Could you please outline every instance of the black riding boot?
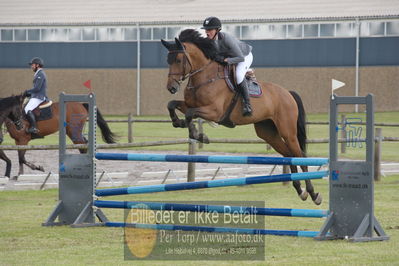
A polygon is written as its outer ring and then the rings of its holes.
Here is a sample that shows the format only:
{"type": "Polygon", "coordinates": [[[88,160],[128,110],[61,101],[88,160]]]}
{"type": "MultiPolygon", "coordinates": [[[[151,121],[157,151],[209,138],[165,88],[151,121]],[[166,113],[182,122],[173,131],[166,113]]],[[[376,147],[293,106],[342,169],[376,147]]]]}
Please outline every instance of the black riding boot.
{"type": "Polygon", "coordinates": [[[30,128],[26,131],[31,134],[34,133],[32,134],[37,134],[39,131],[36,126],[36,120],[34,115],[32,111],[28,111],[28,113],[26,115],[28,121],[30,125],[30,128]]]}
{"type": "Polygon", "coordinates": [[[243,101],[243,116],[248,116],[252,115],[252,110],[250,102],[249,94],[248,90],[247,83],[244,78],[244,80],[238,86],[242,95],[243,101]]]}

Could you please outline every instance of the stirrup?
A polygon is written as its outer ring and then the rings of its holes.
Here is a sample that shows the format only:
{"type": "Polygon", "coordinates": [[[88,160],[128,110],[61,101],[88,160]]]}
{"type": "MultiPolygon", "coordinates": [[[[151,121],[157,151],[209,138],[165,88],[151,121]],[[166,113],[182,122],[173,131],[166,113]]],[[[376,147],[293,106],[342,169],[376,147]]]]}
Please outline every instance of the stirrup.
{"type": "Polygon", "coordinates": [[[29,127],[31,128],[27,129],[27,133],[34,134],[38,134],[39,132],[39,130],[38,129],[34,127],[29,127]]]}
{"type": "Polygon", "coordinates": [[[251,116],[252,114],[252,110],[250,106],[248,105],[247,105],[243,107],[243,116],[251,116]]]}

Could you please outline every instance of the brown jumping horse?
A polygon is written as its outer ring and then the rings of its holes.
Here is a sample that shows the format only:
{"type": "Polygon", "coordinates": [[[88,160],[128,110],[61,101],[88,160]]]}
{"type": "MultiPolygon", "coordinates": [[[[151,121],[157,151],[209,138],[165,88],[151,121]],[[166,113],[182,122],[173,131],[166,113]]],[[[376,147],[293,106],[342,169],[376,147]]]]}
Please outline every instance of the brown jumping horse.
{"type": "MultiPolygon", "coordinates": [[[[286,157],[306,157],[306,140],[305,113],[302,101],[298,94],[271,83],[260,82],[262,89],[262,95],[257,98],[251,98],[251,103],[253,107],[253,116],[246,117],[242,116],[242,106],[241,101],[237,101],[238,96],[228,88],[222,65],[214,60],[216,48],[213,41],[203,37],[195,30],[189,29],[181,32],[178,39],[171,43],[162,40],[163,45],[168,49],[168,56],[169,72],[167,84],[167,88],[172,94],[178,91],[182,82],[188,78],[188,84],[184,91],[184,101],[169,101],[168,108],[173,126],[182,128],[189,127],[189,137],[205,143],[209,143],[207,136],[198,132],[192,120],[198,117],[230,127],[238,125],[254,124],[257,136],[269,143],[277,152],[286,157]],[[185,119],[179,119],[176,113],[176,109],[185,114],[185,119]]],[[[315,204],[319,205],[322,199],[320,194],[314,192],[313,186],[310,180],[306,180],[306,190],[301,189],[300,181],[293,181],[293,185],[301,199],[305,201],[309,193],[315,204]]],[[[297,166],[290,166],[292,174],[297,172],[297,166]]],[[[303,173],[308,171],[307,166],[301,166],[303,173]]]]}
{"type": "MultiPolygon", "coordinates": [[[[19,118],[22,125],[20,130],[10,119],[6,119],[5,124],[10,135],[15,141],[16,145],[27,145],[29,141],[34,138],[47,136],[56,132],[59,130],[59,106],[58,102],[51,105],[52,117],[47,120],[37,121],[37,127],[39,130],[38,136],[34,137],[25,131],[29,128],[29,124],[25,119],[19,118]]],[[[66,133],[74,144],[85,144],[87,141],[83,134],[83,130],[88,114],[88,105],[76,102],[68,102],[66,105],[66,133]]],[[[98,109],[97,110],[97,124],[101,131],[103,140],[107,143],[115,143],[115,134],[110,129],[98,109]]],[[[25,157],[26,150],[18,150],[19,168],[18,176],[13,178],[16,179],[24,173],[23,165],[25,164],[33,170],[45,171],[42,166],[38,166],[26,160],[25,157]]],[[[86,149],[81,149],[80,152],[84,153],[86,149]]],[[[19,105],[22,114],[22,105],[19,105]]]]}

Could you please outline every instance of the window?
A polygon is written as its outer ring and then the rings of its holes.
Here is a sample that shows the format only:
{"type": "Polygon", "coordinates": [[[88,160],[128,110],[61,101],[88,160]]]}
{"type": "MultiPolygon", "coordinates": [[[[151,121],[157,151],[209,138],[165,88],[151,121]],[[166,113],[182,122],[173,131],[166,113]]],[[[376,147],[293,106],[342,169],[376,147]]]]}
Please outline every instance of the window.
{"type": "Polygon", "coordinates": [[[288,30],[287,35],[288,38],[298,38],[302,37],[302,25],[294,24],[290,25],[287,25],[288,28],[286,29],[288,30]]]}
{"type": "Polygon", "coordinates": [[[118,41],[123,40],[123,29],[121,28],[109,28],[109,40],[114,41],[118,41]]]}
{"type": "Polygon", "coordinates": [[[15,41],[26,41],[26,30],[24,29],[17,29],[14,31],[15,37],[15,41]]]}
{"type": "Polygon", "coordinates": [[[336,37],[343,37],[356,36],[355,31],[356,33],[356,24],[354,23],[347,22],[343,22],[341,23],[337,23],[336,28],[336,37]]]}
{"type": "Polygon", "coordinates": [[[180,32],[182,28],[180,27],[169,27],[168,30],[167,35],[167,39],[175,39],[173,38],[178,37],[178,35],[180,32]]]}
{"type": "Polygon", "coordinates": [[[83,40],[95,40],[95,29],[91,28],[87,28],[83,29],[83,40]]]}
{"type": "Polygon", "coordinates": [[[31,41],[40,41],[40,30],[38,29],[28,29],[28,40],[31,41]]]}
{"type": "Polygon", "coordinates": [[[96,37],[97,37],[96,39],[100,41],[104,41],[108,40],[108,32],[107,28],[100,28],[96,29],[96,37]]]}
{"type": "Polygon", "coordinates": [[[140,28],[140,39],[143,40],[151,40],[152,36],[151,28],[140,28]]]}
{"type": "Polygon", "coordinates": [[[4,41],[12,41],[13,39],[13,30],[4,29],[2,30],[1,31],[1,40],[4,41]]]}
{"type": "Polygon", "coordinates": [[[385,27],[385,23],[383,22],[370,22],[369,29],[370,27],[370,35],[375,36],[384,36],[385,27]]]}
{"type": "Polygon", "coordinates": [[[42,29],[41,32],[42,41],[53,41],[54,37],[53,36],[53,30],[51,29],[42,29]]]}
{"type": "Polygon", "coordinates": [[[387,29],[387,35],[394,35],[398,36],[399,34],[399,21],[390,21],[386,23],[387,29]]]}
{"type": "Polygon", "coordinates": [[[56,41],[67,41],[68,39],[68,29],[60,28],[56,29],[54,29],[54,35],[53,40],[56,41]]]}
{"type": "Polygon", "coordinates": [[[223,31],[225,31],[231,34],[237,38],[241,38],[240,32],[241,28],[241,26],[235,25],[223,25],[223,31]]]}
{"type": "Polygon", "coordinates": [[[286,37],[286,31],[287,25],[281,24],[277,24],[275,25],[271,25],[272,35],[272,37],[278,39],[282,39],[286,37]]]}
{"type": "Polygon", "coordinates": [[[80,41],[81,39],[82,30],[78,28],[79,29],[73,28],[69,30],[69,40],[74,41],[80,41]]]}
{"type": "Polygon", "coordinates": [[[304,24],[304,37],[318,37],[318,26],[320,25],[316,24],[304,24]]]}
{"type": "Polygon", "coordinates": [[[167,38],[166,37],[166,28],[162,27],[163,28],[153,28],[153,40],[158,40],[167,38]]]}
{"type": "Polygon", "coordinates": [[[369,22],[361,22],[360,25],[360,35],[363,36],[369,36],[370,34],[369,22]]]}
{"type": "Polygon", "coordinates": [[[335,24],[320,24],[320,37],[334,37],[335,35],[335,24]]]}
{"type": "Polygon", "coordinates": [[[125,31],[125,40],[137,40],[137,29],[135,28],[126,28],[125,31]]]}
{"type": "MultiPolygon", "coordinates": [[[[269,24],[256,24],[254,25],[250,25],[242,26],[242,34],[241,38],[244,39],[264,39],[271,38],[273,33],[273,31],[269,24]]],[[[239,33],[239,28],[240,27],[236,27],[238,30],[237,32],[239,33]]],[[[238,34],[237,38],[241,37],[238,34]]]]}

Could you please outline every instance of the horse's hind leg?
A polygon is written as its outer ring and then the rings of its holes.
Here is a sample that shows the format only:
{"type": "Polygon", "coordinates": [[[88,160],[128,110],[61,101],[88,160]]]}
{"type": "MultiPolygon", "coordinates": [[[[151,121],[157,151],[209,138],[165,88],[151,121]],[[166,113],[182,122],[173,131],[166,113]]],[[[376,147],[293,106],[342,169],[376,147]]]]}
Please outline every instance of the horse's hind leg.
{"type": "MultiPolygon", "coordinates": [[[[314,188],[311,182],[311,180],[305,180],[306,186],[306,191],[310,194],[312,199],[316,205],[320,205],[322,201],[322,197],[320,193],[316,193],[314,192],[314,188]]],[[[306,166],[301,166],[302,171],[304,172],[308,172],[308,167],[306,166]],[[306,169],[306,170],[303,169],[307,168],[306,169]]]]}
{"type": "MultiPolygon", "coordinates": [[[[88,142],[88,141],[83,134],[83,122],[82,125],[76,125],[73,130],[68,126],[66,130],[66,133],[67,135],[71,140],[74,144],[87,144],[88,142]]],[[[87,153],[87,149],[85,148],[79,149],[79,151],[82,154],[87,153]]]]}
{"type": "MultiPolygon", "coordinates": [[[[289,157],[293,156],[286,143],[282,139],[279,134],[274,124],[271,120],[266,120],[261,122],[254,124],[257,136],[263,139],[275,149],[275,151],[279,153],[285,157],[289,157]]],[[[301,184],[299,180],[293,181],[293,185],[298,195],[302,200],[306,200],[308,195],[306,191],[301,188],[301,184]]],[[[297,173],[297,166],[290,166],[291,173],[297,173]]]]}
{"type": "MultiPolygon", "coordinates": [[[[296,136],[291,136],[289,137],[284,139],[287,144],[290,151],[292,151],[292,156],[297,157],[303,157],[304,155],[300,147],[299,142],[296,136]]],[[[306,186],[306,190],[309,194],[316,205],[320,205],[322,200],[322,198],[320,194],[315,192],[312,184],[311,180],[305,180],[306,186]]],[[[301,166],[302,171],[304,172],[308,172],[308,167],[306,166],[301,166]]],[[[294,166],[296,170],[296,168],[298,167],[294,166]]]]}

